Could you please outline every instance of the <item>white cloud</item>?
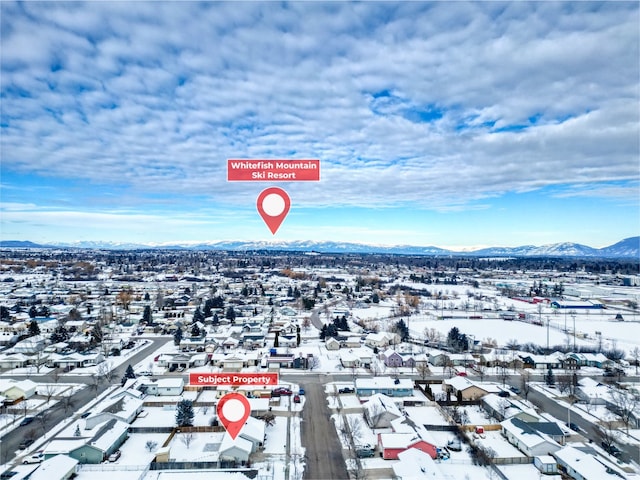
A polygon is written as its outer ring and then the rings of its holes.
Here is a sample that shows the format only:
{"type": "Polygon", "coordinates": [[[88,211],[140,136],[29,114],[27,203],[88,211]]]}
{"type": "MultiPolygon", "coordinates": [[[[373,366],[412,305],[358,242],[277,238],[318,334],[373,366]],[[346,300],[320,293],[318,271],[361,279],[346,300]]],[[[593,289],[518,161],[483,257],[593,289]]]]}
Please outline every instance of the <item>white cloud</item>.
{"type": "Polygon", "coordinates": [[[158,194],[180,196],[203,195],[234,204],[260,187],[226,183],[226,158],[252,157],[321,158],[323,180],[320,185],[290,185],[305,205],[385,205],[411,202],[422,208],[451,209],[504,194],[562,184],[587,184],[638,179],[638,4],[514,3],[294,3],[285,7],[270,3],[94,3],[3,4],[2,61],[3,91],[2,170],[126,186],[131,197],[158,194]],[[410,120],[407,111],[438,109],[443,116],[428,123],[410,120]],[[516,126],[524,127],[515,131],[495,131],[516,126]],[[394,96],[375,98],[383,90],[394,96]]]}

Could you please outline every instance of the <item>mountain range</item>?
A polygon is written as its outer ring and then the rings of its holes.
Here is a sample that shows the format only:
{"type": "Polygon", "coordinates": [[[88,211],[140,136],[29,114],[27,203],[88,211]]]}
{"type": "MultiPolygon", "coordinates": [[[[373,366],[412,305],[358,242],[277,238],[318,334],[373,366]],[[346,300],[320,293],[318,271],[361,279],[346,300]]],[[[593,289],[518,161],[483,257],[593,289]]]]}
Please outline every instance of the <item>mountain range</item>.
{"type": "Polygon", "coordinates": [[[539,246],[529,245],[514,247],[493,247],[470,251],[459,251],[444,249],[432,246],[420,246],[402,245],[384,246],[368,244],[324,241],[320,242],[314,241],[267,242],[263,241],[228,241],[193,243],[163,244],[142,244],[107,242],[82,242],[47,244],[39,244],[28,241],[18,241],[12,240],[0,241],[0,248],[65,248],[115,250],[146,250],[150,249],[167,250],[184,250],[271,251],[288,251],[330,253],[362,253],[441,256],[506,257],[558,257],[625,258],[640,259],[640,236],[627,238],[608,247],[596,248],[585,245],[567,242],[539,246]]]}

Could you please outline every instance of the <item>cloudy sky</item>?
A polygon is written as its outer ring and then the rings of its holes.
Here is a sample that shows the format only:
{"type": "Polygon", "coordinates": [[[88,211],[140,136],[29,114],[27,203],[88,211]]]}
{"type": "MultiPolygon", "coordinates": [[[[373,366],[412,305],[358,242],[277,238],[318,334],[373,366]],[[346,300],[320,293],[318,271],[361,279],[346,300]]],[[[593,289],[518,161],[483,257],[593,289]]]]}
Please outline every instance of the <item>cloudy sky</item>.
{"type": "Polygon", "coordinates": [[[41,242],[102,240],[151,243],[228,240],[331,240],[386,244],[432,245],[460,249],[490,245],[511,246],[572,241],[599,248],[640,233],[639,3],[635,2],[518,3],[482,2],[391,3],[295,2],[172,3],[168,2],[15,3],[1,2],[1,238],[41,242]],[[227,182],[227,159],[320,159],[322,181],[292,183],[227,182]],[[263,188],[284,187],[291,199],[291,211],[274,238],[256,211],[256,200],[263,188]]]}

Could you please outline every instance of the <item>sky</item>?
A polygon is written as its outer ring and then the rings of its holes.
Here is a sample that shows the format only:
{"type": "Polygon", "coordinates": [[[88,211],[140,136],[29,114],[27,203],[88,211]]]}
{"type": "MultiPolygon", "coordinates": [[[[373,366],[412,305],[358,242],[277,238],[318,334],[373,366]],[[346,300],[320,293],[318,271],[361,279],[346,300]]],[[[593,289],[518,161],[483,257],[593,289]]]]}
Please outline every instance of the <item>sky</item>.
{"type": "Polygon", "coordinates": [[[41,242],[107,241],[158,244],[235,240],[280,241],[307,240],[429,246],[466,250],[488,246],[542,245],[569,241],[600,248],[640,234],[640,17],[638,2],[119,2],[4,2],[0,2],[0,160],[0,239],[41,242]],[[227,182],[227,159],[320,159],[320,182],[227,182]],[[255,208],[259,193],[272,186],[283,188],[291,199],[290,212],[274,236],[255,208]]]}

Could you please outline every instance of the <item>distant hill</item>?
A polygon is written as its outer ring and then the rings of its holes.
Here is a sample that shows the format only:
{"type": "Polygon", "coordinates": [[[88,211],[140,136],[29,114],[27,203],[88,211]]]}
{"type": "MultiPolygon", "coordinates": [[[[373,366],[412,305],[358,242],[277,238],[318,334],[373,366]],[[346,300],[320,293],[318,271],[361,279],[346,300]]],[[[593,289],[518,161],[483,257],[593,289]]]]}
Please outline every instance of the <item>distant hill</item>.
{"type": "Polygon", "coordinates": [[[610,246],[599,249],[580,244],[567,242],[538,246],[530,245],[514,247],[493,247],[470,251],[454,251],[431,246],[396,245],[389,246],[342,242],[292,241],[288,242],[272,241],[228,241],[182,244],[140,244],[94,241],[90,242],[58,243],[54,245],[44,245],[26,241],[0,241],[0,248],[65,248],[115,250],[218,250],[241,251],[288,251],[330,253],[360,253],[443,256],[492,257],[535,257],[620,258],[640,259],[640,236],[625,239],[610,246]]]}

